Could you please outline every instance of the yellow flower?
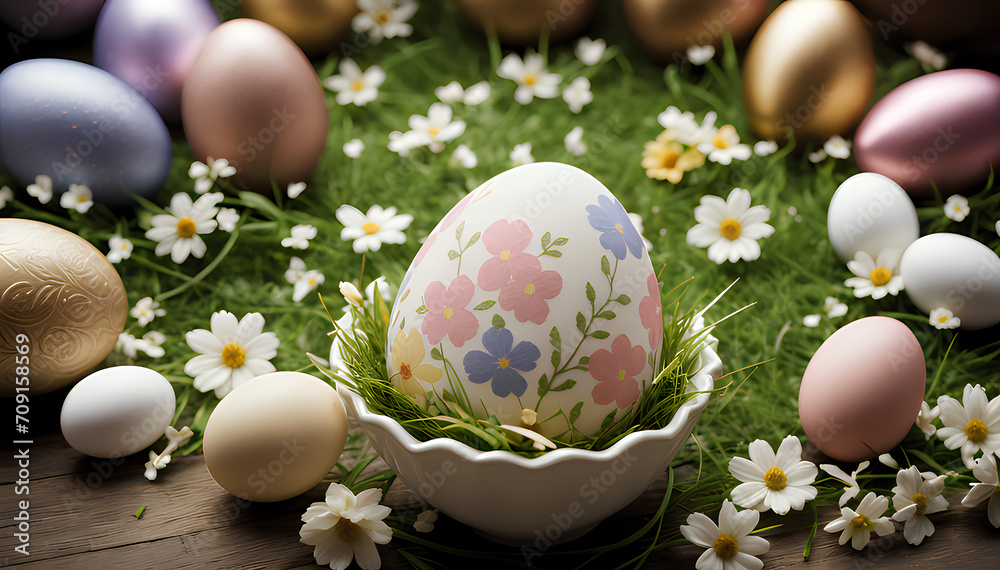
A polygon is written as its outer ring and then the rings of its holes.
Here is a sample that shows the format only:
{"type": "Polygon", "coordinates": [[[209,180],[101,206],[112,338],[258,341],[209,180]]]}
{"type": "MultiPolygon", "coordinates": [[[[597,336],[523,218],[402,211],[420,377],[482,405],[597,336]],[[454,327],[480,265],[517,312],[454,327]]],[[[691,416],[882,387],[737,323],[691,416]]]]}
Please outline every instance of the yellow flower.
{"type": "Polygon", "coordinates": [[[658,135],[655,141],[646,142],[641,166],[646,169],[648,177],[660,180],[666,180],[675,184],[680,182],[684,173],[704,165],[705,161],[704,155],[695,148],[684,149],[682,145],[673,139],[669,129],[658,135]]]}
{"type": "Polygon", "coordinates": [[[425,391],[419,380],[431,383],[437,382],[442,376],[442,370],[432,365],[422,363],[425,356],[425,350],[423,338],[417,328],[413,327],[407,333],[402,330],[397,334],[391,346],[390,355],[394,367],[397,372],[391,377],[392,384],[403,393],[411,397],[422,406],[426,400],[425,391]]]}

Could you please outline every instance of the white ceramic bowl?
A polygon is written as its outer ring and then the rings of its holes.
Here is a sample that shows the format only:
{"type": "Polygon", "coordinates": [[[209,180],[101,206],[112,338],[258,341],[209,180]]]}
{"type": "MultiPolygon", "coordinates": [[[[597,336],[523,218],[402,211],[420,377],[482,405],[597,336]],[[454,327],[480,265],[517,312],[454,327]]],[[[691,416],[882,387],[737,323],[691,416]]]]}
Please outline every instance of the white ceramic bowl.
{"type": "Polygon", "coordinates": [[[564,448],[530,459],[505,451],[482,452],[454,440],[443,438],[422,442],[407,433],[394,419],[370,412],[362,398],[342,384],[337,387],[352,421],[357,421],[374,448],[407,487],[443,513],[470,526],[494,541],[529,548],[536,548],[577,538],[633,501],[663,473],[688,438],[697,420],[709,401],[711,391],[722,372],[722,363],[713,347],[702,350],[698,371],[692,378],[689,390],[701,392],[682,405],[665,428],[631,433],[606,450],[592,451],[564,448]]]}

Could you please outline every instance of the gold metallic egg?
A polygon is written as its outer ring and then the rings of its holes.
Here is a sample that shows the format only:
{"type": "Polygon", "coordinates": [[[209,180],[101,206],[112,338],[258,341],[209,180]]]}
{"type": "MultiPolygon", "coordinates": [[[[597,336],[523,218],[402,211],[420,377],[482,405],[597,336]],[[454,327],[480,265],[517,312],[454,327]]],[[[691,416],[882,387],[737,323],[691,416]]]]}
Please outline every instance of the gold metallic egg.
{"type": "Polygon", "coordinates": [[[115,268],[100,251],[75,234],[45,223],[20,219],[1,219],[0,224],[0,396],[14,396],[19,388],[28,387],[31,395],[44,394],[69,385],[83,377],[110,353],[124,328],[128,307],[125,289],[115,268]]]}
{"type": "Polygon", "coordinates": [[[624,0],[623,5],[629,27],[651,57],[663,62],[681,62],[686,58],[687,47],[710,45],[720,48],[724,34],[727,30],[737,45],[745,44],[767,14],[768,0],[624,0]]]}
{"type": "Polygon", "coordinates": [[[797,141],[812,140],[821,142],[833,135],[847,133],[860,122],[872,98],[875,79],[875,62],[872,43],[862,15],[846,0],[792,0],[779,6],[763,23],[748,48],[743,71],[743,95],[750,124],[763,139],[784,140],[787,131],[793,131],[797,141]]]}
{"type": "Polygon", "coordinates": [[[469,19],[485,29],[492,25],[502,43],[516,45],[537,45],[542,34],[547,34],[550,42],[557,42],[577,36],[589,23],[596,9],[597,0],[459,0],[459,4],[469,19]]]}
{"type": "Polygon", "coordinates": [[[238,185],[264,193],[271,193],[270,177],[283,189],[288,183],[307,180],[315,168],[325,147],[329,118],[322,86],[316,72],[300,49],[285,35],[271,25],[252,19],[236,19],[222,24],[209,35],[184,85],[182,96],[182,121],[189,145],[198,160],[225,158],[238,170],[232,180],[238,185]]]}
{"type": "Polygon", "coordinates": [[[242,6],[247,15],[255,19],[268,23],[286,34],[306,53],[312,55],[321,55],[329,52],[344,36],[350,28],[352,20],[359,11],[355,0],[242,0],[242,6]]]}

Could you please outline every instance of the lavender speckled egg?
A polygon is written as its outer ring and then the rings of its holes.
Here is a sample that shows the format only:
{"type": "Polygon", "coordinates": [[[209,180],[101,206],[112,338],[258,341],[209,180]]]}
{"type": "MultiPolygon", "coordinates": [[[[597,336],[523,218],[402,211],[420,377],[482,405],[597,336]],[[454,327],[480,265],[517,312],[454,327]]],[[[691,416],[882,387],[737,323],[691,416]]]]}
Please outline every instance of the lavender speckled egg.
{"type": "Polygon", "coordinates": [[[168,175],[172,157],[171,139],[165,125],[153,106],[134,89],[109,73],[90,65],[62,59],[34,59],[12,65],[0,75],[0,160],[22,186],[32,185],[37,175],[49,175],[55,192],[65,192],[71,184],[84,184],[92,190],[95,200],[111,206],[133,203],[132,194],[149,197],[162,186],[168,175]]]}
{"type": "Polygon", "coordinates": [[[872,108],[858,129],[854,140],[855,156],[858,166],[864,171],[879,173],[895,181],[914,197],[928,197],[933,195],[932,182],[936,184],[942,195],[947,196],[965,190],[980,189],[987,179],[991,166],[996,170],[1000,167],[1000,77],[985,71],[970,69],[957,69],[933,73],[912,80],[891,91],[872,108]]]}
{"type": "Polygon", "coordinates": [[[219,23],[219,18],[207,0],[108,0],[100,14],[94,34],[94,64],[120,78],[145,96],[167,121],[177,121],[180,117],[180,103],[183,84],[207,36],[219,23]]]}
{"type": "Polygon", "coordinates": [[[386,349],[388,371],[396,387],[420,402],[446,391],[468,399],[470,410],[482,419],[495,415],[503,424],[522,426],[522,410],[535,410],[542,435],[572,440],[571,428],[588,435],[596,434],[607,416],[620,417],[652,381],[662,345],[662,323],[659,286],[641,237],[612,193],[592,176],[573,166],[556,163],[535,163],[511,169],[492,178],[461,200],[434,229],[414,259],[400,287],[391,316],[386,349]]]}

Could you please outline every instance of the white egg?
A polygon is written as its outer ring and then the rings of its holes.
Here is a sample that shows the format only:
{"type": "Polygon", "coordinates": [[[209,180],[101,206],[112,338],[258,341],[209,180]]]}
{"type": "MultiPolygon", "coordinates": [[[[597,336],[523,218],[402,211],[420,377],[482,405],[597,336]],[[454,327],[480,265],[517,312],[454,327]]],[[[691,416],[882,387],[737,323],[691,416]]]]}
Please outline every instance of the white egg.
{"type": "Polygon", "coordinates": [[[957,234],[939,233],[922,237],[914,242],[905,252],[900,263],[900,274],[903,279],[906,293],[918,308],[928,314],[936,308],[948,309],[961,320],[960,328],[964,330],[974,330],[986,328],[1000,323],[1000,257],[989,248],[976,240],[957,234]]]}
{"type": "Polygon", "coordinates": [[[120,366],[98,370],[77,383],[65,398],[61,412],[60,422],[63,435],[70,446],[84,454],[96,457],[113,458],[127,456],[147,448],[163,435],[175,412],[176,401],[173,389],[165,377],[150,369],[137,366],[120,366]]]}
{"type": "Polygon", "coordinates": [[[831,200],[828,211],[828,233],[830,241],[838,255],[845,261],[852,260],[857,252],[864,251],[876,258],[881,250],[893,248],[900,253],[919,237],[919,230],[917,214],[911,199],[901,187],[889,178],[876,173],[860,173],[849,178],[838,187],[831,200]]]}
{"type": "Polygon", "coordinates": [[[452,209],[428,237],[403,280],[392,312],[387,343],[387,368],[394,384],[420,402],[429,392],[459,394],[481,420],[494,415],[501,423],[522,426],[522,410],[536,411],[541,434],[570,440],[570,426],[585,434],[596,434],[607,415],[620,415],[651,382],[663,335],[659,289],[647,251],[621,203],[597,179],[577,168],[559,163],[534,163],[503,172],[473,191],[452,209]]]}

